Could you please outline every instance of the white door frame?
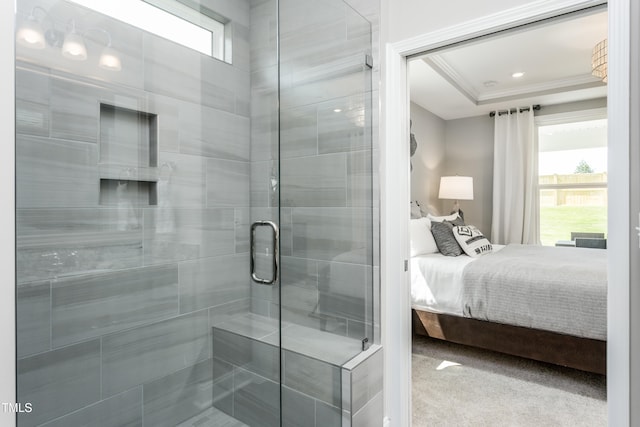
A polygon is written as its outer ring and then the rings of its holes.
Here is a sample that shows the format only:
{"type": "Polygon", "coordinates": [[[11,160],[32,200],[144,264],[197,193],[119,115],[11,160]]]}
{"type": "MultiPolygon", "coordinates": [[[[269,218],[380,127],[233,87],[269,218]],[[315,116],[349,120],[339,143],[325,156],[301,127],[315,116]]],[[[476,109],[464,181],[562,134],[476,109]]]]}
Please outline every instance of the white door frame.
{"type": "MultiPolygon", "coordinates": [[[[381,148],[381,264],[383,345],[385,353],[384,373],[385,425],[406,426],[411,425],[411,321],[409,276],[405,266],[409,256],[408,222],[410,193],[409,162],[409,151],[401,141],[409,141],[409,94],[407,72],[407,57],[469,39],[608,2],[604,0],[538,0],[525,5],[408,39],[386,45],[383,72],[384,90],[382,94],[381,148]]],[[[610,188],[615,181],[622,190],[609,193],[609,215],[609,220],[608,373],[608,399],[609,425],[622,426],[630,425],[630,349],[629,304],[630,280],[629,227],[631,220],[629,209],[629,169],[617,166],[618,161],[629,163],[629,41],[630,37],[629,12],[631,0],[610,0],[609,5],[609,61],[616,64],[609,67],[609,141],[616,141],[616,147],[609,150],[609,168],[610,188]]]]}

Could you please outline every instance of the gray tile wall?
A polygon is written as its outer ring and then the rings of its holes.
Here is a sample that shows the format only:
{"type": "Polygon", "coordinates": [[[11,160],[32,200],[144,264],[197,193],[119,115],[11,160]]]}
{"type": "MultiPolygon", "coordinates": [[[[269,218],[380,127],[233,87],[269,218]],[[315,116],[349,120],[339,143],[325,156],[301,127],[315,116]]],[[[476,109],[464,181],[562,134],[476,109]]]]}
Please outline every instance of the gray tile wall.
{"type": "MultiPolygon", "coordinates": [[[[20,415],[19,426],[173,426],[211,408],[214,382],[211,326],[250,310],[250,286],[248,278],[248,232],[250,201],[250,31],[249,0],[201,0],[230,20],[234,60],[231,66],[69,3],[45,0],[37,2],[61,28],[73,16],[79,29],[95,27],[109,31],[122,60],[123,71],[115,73],[98,69],[96,53],[102,48],[93,38],[86,39],[90,57],[82,63],[61,58],[59,48],[48,46],[40,52],[17,47],[16,93],[17,121],[18,371],[18,401],[33,403],[33,413],[20,415]],[[102,170],[134,176],[157,165],[157,204],[151,205],[138,197],[120,199],[99,193],[102,170]],[[157,139],[154,144],[149,128],[140,126],[136,115],[123,114],[130,109],[157,116],[157,139]],[[101,112],[100,103],[124,109],[101,112]]],[[[18,0],[19,19],[28,16],[36,0],[18,0]]]]}
{"type": "Polygon", "coordinates": [[[103,400],[72,413],[42,425],[45,427],[91,426],[98,422],[101,427],[134,427],[143,425],[142,400],[143,391],[141,386],[132,389],[103,400]]]}
{"type": "Polygon", "coordinates": [[[19,359],[17,365],[17,384],[18,402],[31,403],[33,408],[32,412],[19,414],[19,425],[24,426],[34,426],[100,401],[101,396],[100,383],[101,373],[100,340],[96,339],[32,356],[19,359]]]}

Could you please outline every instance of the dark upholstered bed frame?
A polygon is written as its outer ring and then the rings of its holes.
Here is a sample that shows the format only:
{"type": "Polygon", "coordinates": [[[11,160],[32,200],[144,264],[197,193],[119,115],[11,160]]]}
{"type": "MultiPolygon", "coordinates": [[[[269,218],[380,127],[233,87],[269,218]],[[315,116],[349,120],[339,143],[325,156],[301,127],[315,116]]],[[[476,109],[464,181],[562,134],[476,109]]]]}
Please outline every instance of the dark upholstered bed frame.
{"type": "Polygon", "coordinates": [[[422,335],[513,355],[600,374],[606,374],[606,341],[578,337],[552,332],[490,322],[444,314],[439,314],[414,309],[412,314],[413,318],[413,329],[415,334],[422,335]]]}

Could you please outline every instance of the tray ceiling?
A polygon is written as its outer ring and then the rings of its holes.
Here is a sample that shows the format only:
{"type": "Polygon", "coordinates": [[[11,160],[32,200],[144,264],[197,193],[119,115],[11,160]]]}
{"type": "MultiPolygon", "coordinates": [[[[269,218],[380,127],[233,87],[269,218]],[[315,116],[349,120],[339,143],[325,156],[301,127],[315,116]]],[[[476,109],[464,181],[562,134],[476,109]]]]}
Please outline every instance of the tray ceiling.
{"type": "Polygon", "coordinates": [[[484,38],[449,49],[412,59],[409,64],[411,100],[445,120],[481,115],[498,109],[535,104],[547,105],[606,97],[606,85],[591,74],[591,58],[593,46],[607,37],[607,14],[605,10],[568,19],[558,20],[520,31],[484,38]],[[522,77],[516,78],[511,75],[517,72],[525,73],[522,77]]]}

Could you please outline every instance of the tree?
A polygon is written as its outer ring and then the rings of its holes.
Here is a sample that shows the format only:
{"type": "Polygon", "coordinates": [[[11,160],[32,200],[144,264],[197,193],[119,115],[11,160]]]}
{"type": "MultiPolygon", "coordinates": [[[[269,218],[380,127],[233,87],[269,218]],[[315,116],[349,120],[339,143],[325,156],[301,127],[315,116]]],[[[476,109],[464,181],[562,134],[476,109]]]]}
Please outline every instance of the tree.
{"type": "Polygon", "coordinates": [[[582,159],[576,167],[574,173],[577,174],[594,173],[594,171],[590,165],[584,160],[583,161],[582,159]]]}

